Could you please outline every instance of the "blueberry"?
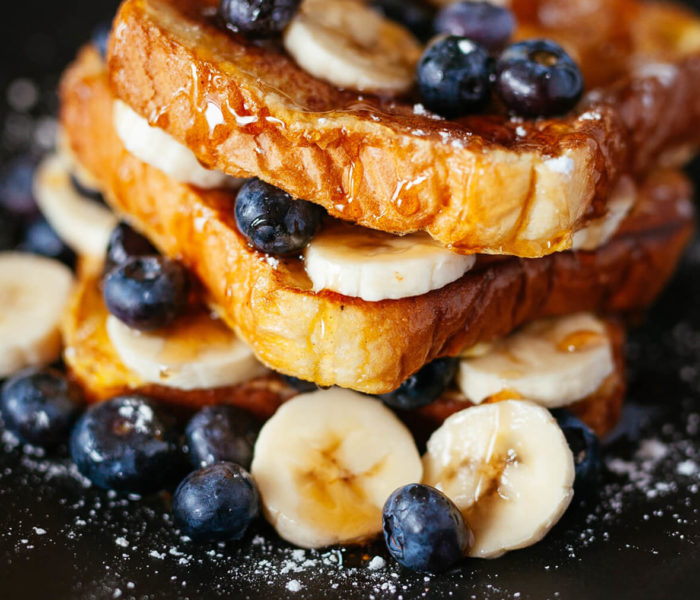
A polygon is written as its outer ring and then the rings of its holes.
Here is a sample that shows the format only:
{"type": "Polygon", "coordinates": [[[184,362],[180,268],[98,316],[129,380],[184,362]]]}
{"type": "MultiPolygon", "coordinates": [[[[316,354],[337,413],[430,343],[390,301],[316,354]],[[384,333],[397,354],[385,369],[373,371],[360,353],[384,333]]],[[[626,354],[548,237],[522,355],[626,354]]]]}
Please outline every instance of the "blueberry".
{"type": "Polygon", "coordinates": [[[564,114],[571,110],[581,97],[584,87],[583,77],[578,66],[562,47],[552,41],[544,40],[529,40],[512,44],[503,52],[496,65],[495,91],[509,110],[518,115],[526,117],[549,116],[564,114]]]}
{"type": "Polygon", "coordinates": [[[255,484],[250,474],[238,464],[222,462],[198,470],[187,476],[178,487],[173,498],[173,513],[176,525],[181,529],[183,533],[196,540],[238,540],[242,538],[250,524],[259,514],[259,495],[255,484]]]}
{"type": "Polygon", "coordinates": [[[105,262],[104,272],[109,273],[114,267],[122,265],[127,262],[130,258],[147,256],[159,254],[157,250],[149,240],[135,230],[125,222],[120,222],[111,233],[107,248],[107,254],[105,262]]]}
{"type": "Polygon", "coordinates": [[[315,383],[301,379],[291,376],[283,376],[284,381],[291,387],[297,391],[303,393],[307,393],[315,391],[319,389],[315,383]]]}
{"type": "Polygon", "coordinates": [[[0,251],[9,250],[15,247],[19,240],[21,231],[21,220],[14,214],[1,207],[0,208],[0,251]]]}
{"type": "Polygon", "coordinates": [[[82,399],[80,391],[59,372],[52,369],[41,370],[32,368],[21,372],[5,382],[0,398],[0,410],[7,429],[15,433],[24,441],[38,446],[51,447],[67,439],[71,428],[78,417],[82,408],[82,399]]]}
{"type": "Polygon", "coordinates": [[[591,429],[571,412],[565,409],[558,409],[551,411],[561,428],[574,455],[575,467],[575,489],[580,492],[594,490],[601,468],[601,456],[599,439],[591,429]]]}
{"type": "Polygon", "coordinates": [[[486,2],[476,2],[464,1],[451,4],[443,8],[436,17],[434,24],[435,32],[441,34],[447,34],[465,37],[480,44],[489,51],[493,52],[501,50],[509,41],[514,31],[516,23],[513,15],[508,9],[486,2]]]}
{"type": "Polygon", "coordinates": [[[33,184],[35,168],[35,162],[27,156],[21,156],[9,162],[2,170],[0,174],[0,205],[8,211],[20,217],[26,222],[32,221],[39,216],[39,210],[33,194],[33,184]]]}
{"type": "Polygon", "coordinates": [[[75,254],[71,248],[65,244],[48,222],[42,218],[31,224],[25,231],[23,239],[20,245],[21,250],[38,254],[58,260],[70,266],[74,266],[76,258],[75,254]]]}
{"type": "Polygon", "coordinates": [[[75,191],[84,198],[88,199],[100,204],[106,204],[102,192],[96,189],[94,189],[81,182],[77,175],[71,173],[70,177],[71,183],[75,191]]]}
{"type": "Polygon", "coordinates": [[[228,405],[206,407],[193,416],[186,428],[187,443],[191,462],[197,468],[208,466],[223,461],[233,462],[249,469],[252,459],[254,446],[260,427],[259,423],[248,413],[241,409],[228,405]]]}
{"type": "Polygon", "coordinates": [[[434,10],[426,3],[420,0],[372,0],[369,5],[387,18],[404,26],[408,29],[420,40],[424,42],[428,40],[432,35],[433,31],[433,26],[434,10]]]}
{"type": "Polygon", "coordinates": [[[383,510],[383,529],[385,541],[390,554],[403,566],[416,571],[430,573],[437,573],[445,571],[461,560],[473,542],[473,535],[466,525],[461,513],[454,503],[437,489],[422,484],[409,484],[394,491],[385,504],[383,510]]]}
{"type": "Polygon", "coordinates": [[[419,89],[423,102],[429,109],[446,117],[456,117],[479,111],[489,102],[491,89],[492,62],[487,52],[482,46],[463,37],[455,36],[441,36],[430,44],[423,54],[418,64],[417,76],[419,89]]]}
{"type": "Polygon", "coordinates": [[[70,442],[71,457],[81,473],[100,488],[137,493],[153,492],[165,488],[173,479],[181,467],[181,456],[178,443],[178,436],[171,419],[147,398],[137,395],[117,397],[92,407],[80,418],[71,435],[70,442]]]}
{"type": "Polygon", "coordinates": [[[111,29],[111,27],[109,23],[99,23],[92,32],[91,40],[94,46],[95,46],[104,60],[107,56],[108,45],[111,29]]]}
{"type": "Polygon", "coordinates": [[[188,300],[188,280],[186,271],[180,264],[160,256],[133,257],[110,271],[105,280],[103,288],[103,297],[109,312],[130,327],[144,331],[154,330],[168,326],[183,312],[188,300]]]}
{"type": "Polygon", "coordinates": [[[289,23],[298,10],[301,0],[221,0],[219,12],[227,27],[234,31],[253,37],[267,37],[280,34],[289,23]]]}
{"type": "Polygon", "coordinates": [[[324,212],[322,208],[307,201],[295,199],[288,193],[257,179],[251,179],[243,185],[238,194],[235,210],[236,221],[239,229],[250,245],[262,252],[278,255],[298,253],[310,242],[320,225],[324,212]]]}
{"type": "Polygon", "coordinates": [[[434,402],[454,379],[458,366],[458,360],[453,358],[442,358],[425,365],[421,370],[407,379],[398,389],[393,392],[385,394],[379,396],[385,403],[393,408],[407,410],[418,409],[434,402]]]}

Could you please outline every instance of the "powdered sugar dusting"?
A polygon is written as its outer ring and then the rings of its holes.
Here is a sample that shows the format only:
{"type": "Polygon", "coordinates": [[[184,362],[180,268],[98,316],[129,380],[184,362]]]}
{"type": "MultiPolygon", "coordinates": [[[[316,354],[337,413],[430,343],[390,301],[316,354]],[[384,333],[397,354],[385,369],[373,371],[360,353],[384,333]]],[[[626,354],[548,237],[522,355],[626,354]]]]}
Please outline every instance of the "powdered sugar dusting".
{"type": "Polygon", "coordinates": [[[646,63],[637,69],[635,74],[639,77],[646,78],[653,78],[657,80],[666,87],[670,87],[677,78],[679,73],[678,69],[675,65],[667,63],[646,63]]]}
{"type": "Polygon", "coordinates": [[[575,163],[572,158],[563,155],[558,157],[547,159],[543,165],[551,171],[562,174],[566,176],[571,176],[574,170],[575,163]]]}
{"type": "Polygon", "coordinates": [[[598,121],[602,119],[602,118],[601,114],[595,111],[588,111],[583,113],[579,116],[579,120],[598,121]]]}
{"type": "Polygon", "coordinates": [[[677,465],[676,472],[680,475],[688,477],[694,476],[699,473],[700,468],[699,464],[691,460],[685,460],[677,465]]]}
{"type": "MultiPolygon", "coordinates": [[[[180,535],[173,528],[166,504],[160,498],[140,499],[84,488],[84,482],[67,460],[32,456],[33,450],[4,432],[5,458],[15,456],[15,467],[0,470],[0,491],[4,486],[3,479],[16,473],[40,489],[58,478],[80,491],[62,509],[66,517],[65,527],[57,531],[36,522],[26,527],[35,517],[19,518],[15,529],[4,534],[16,540],[16,552],[24,555],[37,549],[37,539],[57,544],[79,544],[97,532],[113,542],[114,553],[106,555],[110,573],[119,572],[135,562],[150,570],[167,573],[185,598],[199,589],[188,579],[188,573],[204,569],[213,575],[206,592],[213,598],[230,597],[232,582],[244,581],[249,588],[276,598],[278,589],[300,598],[313,598],[320,585],[327,590],[346,590],[355,597],[362,589],[368,598],[430,597],[430,590],[439,577],[410,574],[398,567],[379,543],[369,549],[341,548],[316,551],[282,545],[268,529],[254,532],[241,544],[200,544],[180,535]],[[112,520],[115,514],[123,515],[119,520],[112,520]],[[145,526],[152,533],[143,535],[145,526]]],[[[686,432],[669,425],[641,440],[629,455],[607,454],[608,474],[599,499],[587,512],[579,509],[583,523],[568,531],[560,531],[545,542],[562,560],[548,562],[540,567],[549,572],[557,571],[589,547],[611,544],[624,548],[628,545],[617,524],[625,522],[631,506],[640,502],[650,503],[643,519],[663,523],[670,517],[665,502],[680,495],[696,500],[700,481],[700,449],[687,439],[686,432]],[[674,480],[668,473],[678,473],[674,480]]],[[[495,575],[481,575],[478,598],[518,597],[517,592],[500,586],[495,575]]],[[[478,562],[468,562],[450,576],[458,587],[486,568],[478,562]]],[[[138,577],[130,577],[130,588],[121,583],[110,589],[120,590],[125,597],[139,593],[138,577]]],[[[700,414],[691,411],[686,421],[686,429],[697,432],[700,414]]],[[[695,543],[690,539],[684,539],[680,520],[678,529],[667,532],[679,543],[695,543]]],[[[659,548],[646,548],[648,554],[659,553],[659,548]]]]}

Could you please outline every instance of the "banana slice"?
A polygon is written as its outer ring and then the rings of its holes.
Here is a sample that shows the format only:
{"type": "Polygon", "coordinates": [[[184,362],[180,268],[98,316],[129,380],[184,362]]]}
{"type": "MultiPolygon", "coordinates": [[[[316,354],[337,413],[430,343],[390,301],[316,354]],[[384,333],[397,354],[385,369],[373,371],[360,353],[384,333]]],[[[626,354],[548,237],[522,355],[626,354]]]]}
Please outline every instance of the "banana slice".
{"type": "Polygon", "coordinates": [[[257,441],[251,471],[259,487],[266,516],[283,539],[305,548],[323,547],[339,543],[361,542],[381,532],[383,504],[394,490],[403,485],[420,481],[422,474],[421,460],[411,434],[392,412],[377,400],[351,391],[334,388],[296,397],[282,406],[263,428],[257,441]]]}
{"type": "Polygon", "coordinates": [[[494,558],[508,551],[532,545],[542,539],[564,513],[573,496],[574,460],[563,433],[547,409],[527,401],[509,400],[501,402],[469,408],[450,417],[430,438],[424,458],[424,482],[441,490],[459,507],[476,538],[470,552],[471,557],[494,558]]]}
{"type": "Polygon", "coordinates": [[[56,132],[55,141],[55,152],[65,164],[67,169],[84,188],[97,192],[102,192],[102,186],[95,176],[84,166],[77,157],[70,144],[70,141],[63,128],[59,125],[56,132]]]}
{"type": "Polygon", "coordinates": [[[90,256],[103,256],[107,247],[110,234],[119,221],[110,210],[94,201],[84,197],[76,191],[71,181],[69,163],[61,156],[54,154],[47,157],[38,167],[34,183],[34,193],[41,211],[60,237],[78,254],[90,256]]]}
{"type": "Polygon", "coordinates": [[[485,354],[461,360],[456,383],[473,404],[479,404],[490,398],[509,394],[513,397],[523,397],[549,408],[561,407],[579,401],[595,392],[615,369],[611,342],[604,323],[591,314],[583,313],[569,316],[537,321],[493,344],[485,354]]]}
{"type": "Polygon", "coordinates": [[[466,349],[461,352],[460,356],[465,359],[477,358],[486,355],[492,351],[493,346],[493,342],[479,342],[473,346],[466,349]]]}
{"type": "Polygon", "coordinates": [[[351,297],[358,297],[370,302],[416,296],[441,288],[458,279],[473,267],[476,261],[475,257],[455,254],[442,246],[425,234],[414,234],[399,236],[345,224],[329,226],[315,237],[305,251],[305,267],[315,291],[330,290],[351,297]]]}
{"type": "Polygon", "coordinates": [[[146,382],[183,390],[207,389],[235,385],[263,374],[267,371],[257,360],[249,347],[244,343],[221,321],[204,312],[180,318],[175,326],[159,332],[141,332],[130,328],[113,316],[107,318],[107,331],[111,342],[124,365],[146,382]]]}
{"type": "Polygon", "coordinates": [[[70,270],[60,262],[35,255],[16,252],[2,252],[0,256],[0,378],[6,377],[23,368],[48,364],[58,359],[61,349],[61,336],[59,330],[59,323],[73,287],[73,276],[70,270]]]}
{"type": "Polygon", "coordinates": [[[121,100],[115,100],[113,111],[114,124],[118,135],[128,151],[142,161],[160,170],[177,181],[208,189],[212,188],[236,186],[240,181],[219,171],[209,170],[202,166],[192,151],[163,130],[153,126],[121,100]]]}
{"type": "Polygon", "coordinates": [[[408,30],[384,17],[356,0],[305,0],[300,9],[285,31],[283,39],[285,48],[301,67],[312,75],[339,87],[364,92],[388,94],[400,94],[409,90],[413,84],[416,66],[422,51],[421,46],[408,30]]]}
{"type": "Polygon", "coordinates": [[[636,202],[636,188],[630,177],[623,177],[620,181],[613,196],[608,202],[606,214],[600,218],[595,220],[585,227],[574,233],[572,244],[572,250],[579,250],[592,251],[601,247],[611,239],[636,202]]]}

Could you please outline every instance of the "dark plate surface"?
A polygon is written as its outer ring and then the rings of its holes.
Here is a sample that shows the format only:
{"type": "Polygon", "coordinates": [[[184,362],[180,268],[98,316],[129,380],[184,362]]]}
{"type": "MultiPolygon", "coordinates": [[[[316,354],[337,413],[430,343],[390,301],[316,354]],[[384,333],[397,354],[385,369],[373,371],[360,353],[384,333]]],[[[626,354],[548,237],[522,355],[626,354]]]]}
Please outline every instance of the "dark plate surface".
{"type": "MultiPolygon", "coordinates": [[[[22,448],[6,434],[0,444],[0,599],[7,600],[118,598],[198,599],[211,598],[476,598],[652,599],[698,598],[700,584],[700,350],[700,238],[694,242],[674,282],[640,328],[632,333],[629,345],[630,387],[624,423],[607,445],[607,471],[599,495],[574,508],[541,544],[494,561],[470,561],[441,577],[424,577],[398,569],[379,546],[361,551],[338,550],[322,553],[297,550],[278,541],[263,524],[240,545],[199,546],[180,539],[170,525],[166,497],[139,499],[112,495],[84,487],[62,454],[45,458],[31,448],[22,448]]],[[[117,2],[76,0],[62,3],[26,0],[7,6],[0,21],[2,64],[0,71],[0,151],[4,163],[30,145],[36,153],[50,139],[55,122],[42,116],[55,110],[54,88],[59,72],[96,23],[113,13],[117,2]],[[25,76],[31,83],[16,83],[25,76]],[[32,90],[40,92],[35,103],[32,90]]],[[[700,185],[700,162],[690,168],[700,185]]]]}

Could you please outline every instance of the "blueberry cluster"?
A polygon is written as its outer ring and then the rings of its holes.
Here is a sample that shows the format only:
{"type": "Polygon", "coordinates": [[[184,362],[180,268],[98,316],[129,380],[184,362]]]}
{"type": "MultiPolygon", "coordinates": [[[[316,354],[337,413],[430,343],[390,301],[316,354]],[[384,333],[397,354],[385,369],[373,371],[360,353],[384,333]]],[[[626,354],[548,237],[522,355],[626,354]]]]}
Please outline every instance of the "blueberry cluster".
{"type": "MultiPolygon", "coordinates": [[[[506,8],[482,1],[462,1],[449,4],[437,12],[422,0],[371,0],[369,5],[385,16],[404,25],[420,40],[425,41],[435,35],[418,63],[417,82],[423,103],[430,109],[448,118],[455,118],[481,111],[490,103],[494,93],[511,113],[526,117],[552,116],[566,113],[573,108],[582,95],[584,84],[580,69],[562,47],[550,40],[526,40],[507,46],[515,30],[516,22],[512,13],[506,8]]],[[[227,28],[254,38],[264,38],[280,34],[296,13],[300,4],[300,0],[220,0],[219,13],[227,28]]],[[[268,227],[258,237],[267,248],[271,245],[267,238],[273,228],[268,227]]]]}
{"type": "Polygon", "coordinates": [[[6,381],[0,394],[0,411],[5,427],[27,443],[49,449],[68,441],[71,458],[80,472],[98,487],[132,493],[150,493],[173,488],[178,479],[188,471],[185,458],[188,452],[194,471],[183,480],[175,493],[173,504],[174,517],[181,530],[194,539],[239,539],[260,511],[257,487],[246,470],[251,461],[253,448],[260,424],[246,412],[231,406],[214,406],[205,408],[193,416],[186,428],[184,444],[175,417],[152,399],[138,394],[119,396],[92,406],[83,413],[84,402],[80,390],[62,373],[54,369],[26,369],[6,381]]]}
{"type": "Polygon", "coordinates": [[[418,86],[425,105],[432,110],[447,117],[457,117],[480,111],[490,102],[493,92],[511,113],[526,117],[552,116],[566,113],[573,108],[582,95],[584,83],[580,69],[562,47],[550,40],[526,40],[507,46],[515,27],[515,19],[507,9],[484,2],[457,2],[442,9],[435,18],[434,27],[438,36],[429,44],[418,65],[418,86]]]}
{"type": "Polygon", "coordinates": [[[185,458],[187,450],[194,470],[185,478],[176,490],[173,501],[173,511],[176,522],[183,532],[194,539],[239,539],[259,513],[259,501],[257,489],[251,477],[245,470],[252,457],[252,450],[259,427],[258,423],[244,411],[228,406],[207,407],[193,416],[186,428],[186,443],[182,444],[175,420],[158,404],[143,395],[126,395],[91,407],[78,421],[71,434],[70,443],[71,455],[79,470],[99,487],[129,492],[148,493],[168,488],[186,471],[185,458]]]}
{"type": "Polygon", "coordinates": [[[435,35],[418,64],[417,81],[423,103],[430,109],[448,118],[455,118],[480,111],[488,105],[494,93],[511,113],[526,117],[550,116],[567,113],[576,103],[583,91],[583,78],[577,65],[558,44],[547,40],[528,40],[507,47],[517,24],[512,13],[506,8],[482,1],[464,1],[448,4],[437,13],[421,0],[373,0],[371,5],[388,17],[404,25],[423,41],[435,35]]]}

